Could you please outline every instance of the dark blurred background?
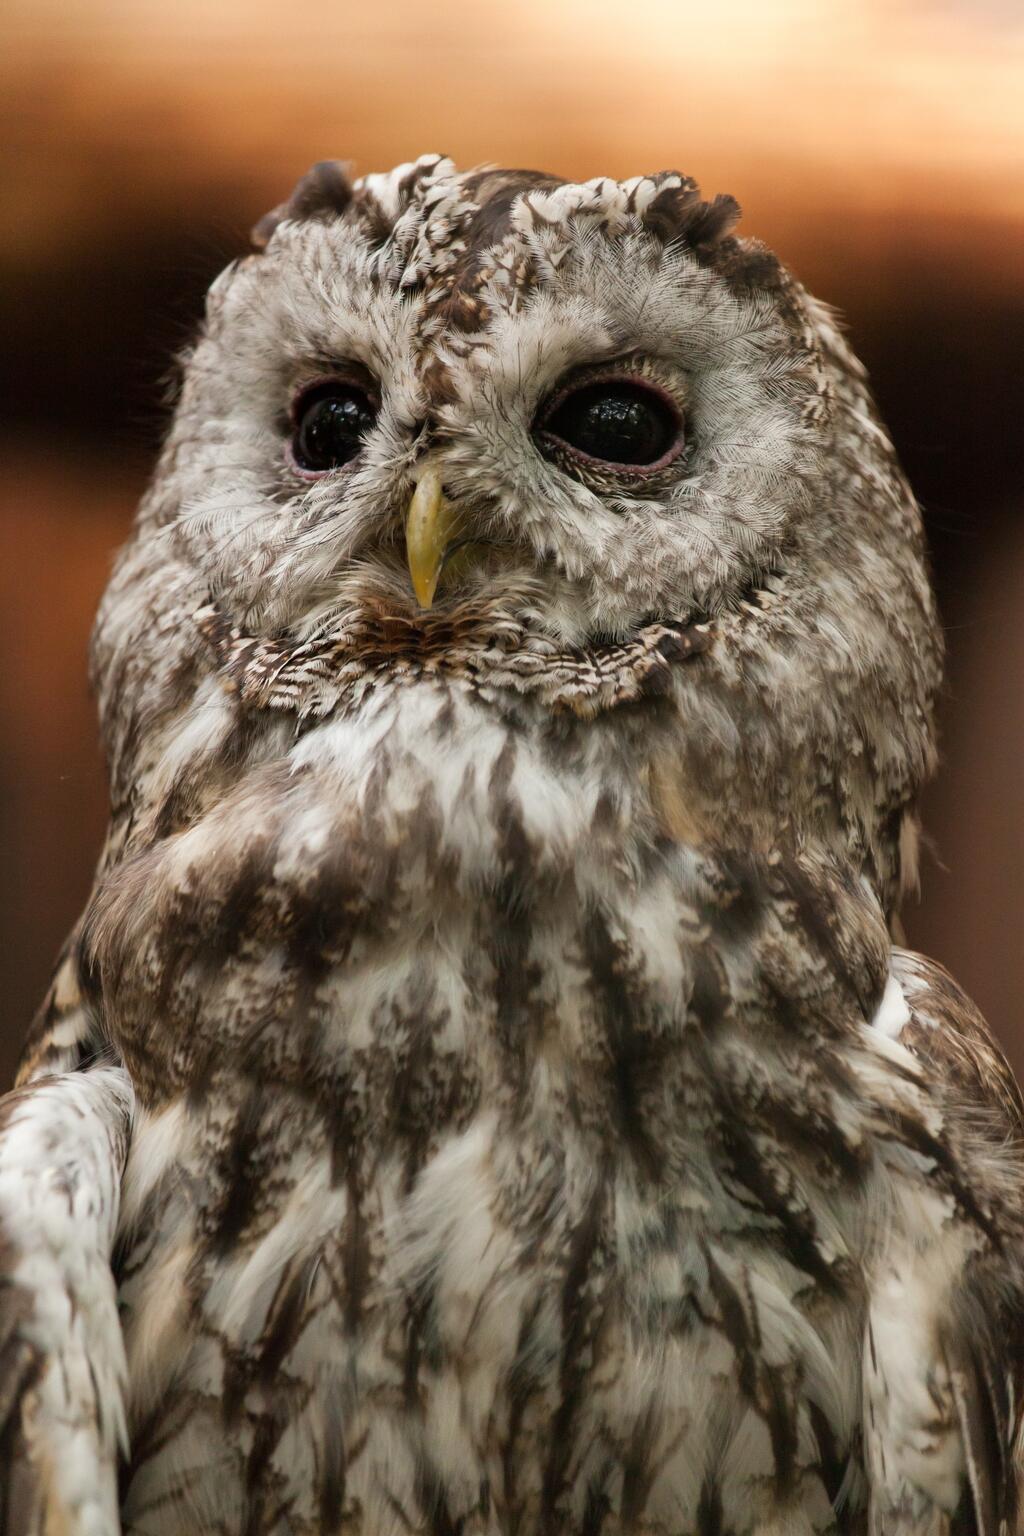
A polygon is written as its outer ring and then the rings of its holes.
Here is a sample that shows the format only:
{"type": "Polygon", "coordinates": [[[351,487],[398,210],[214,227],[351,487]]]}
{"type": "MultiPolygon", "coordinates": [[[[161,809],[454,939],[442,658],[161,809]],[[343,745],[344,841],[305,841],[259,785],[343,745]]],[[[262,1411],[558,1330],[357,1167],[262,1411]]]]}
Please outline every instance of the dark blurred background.
{"type": "Polygon", "coordinates": [[[3,958],[0,1078],[6,1081],[58,944],[84,902],[103,831],[105,787],[84,663],[91,615],[161,435],[169,357],[190,338],[208,282],[312,160],[338,155],[369,171],[439,148],[466,165],[487,159],[534,166],[577,178],[676,167],[741,198],[745,231],[768,239],[816,293],[842,309],[925,511],[950,653],[942,710],[943,770],[924,805],[932,852],[924,861],[922,902],[905,913],[911,941],[945,962],[977,999],[1024,1071],[1024,389],[1024,8],[1015,0],[714,0],[439,0],[354,7],[335,0],[7,0],[0,119],[4,147],[0,271],[5,336],[0,496],[0,902],[3,958]]]}

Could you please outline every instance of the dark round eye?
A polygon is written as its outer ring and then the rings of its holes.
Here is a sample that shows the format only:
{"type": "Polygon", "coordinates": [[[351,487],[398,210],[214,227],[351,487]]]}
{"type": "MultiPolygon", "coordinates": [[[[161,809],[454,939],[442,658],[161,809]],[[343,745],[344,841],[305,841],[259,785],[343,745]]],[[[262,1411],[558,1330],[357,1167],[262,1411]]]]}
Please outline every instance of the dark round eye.
{"type": "Polygon", "coordinates": [[[592,459],[619,466],[649,466],[657,464],[682,446],[682,422],[679,412],[660,393],[637,382],[626,380],[605,380],[585,384],[561,398],[539,424],[541,435],[555,440],[592,459]]]}
{"type": "Polygon", "coordinates": [[[297,404],[292,442],[292,454],[297,467],[310,472],[325,472],[347,464],[361,451],[366,437],[376,423],[377,408],[367,393],[356,385],[333,382],[312,388],[297,404]]]}

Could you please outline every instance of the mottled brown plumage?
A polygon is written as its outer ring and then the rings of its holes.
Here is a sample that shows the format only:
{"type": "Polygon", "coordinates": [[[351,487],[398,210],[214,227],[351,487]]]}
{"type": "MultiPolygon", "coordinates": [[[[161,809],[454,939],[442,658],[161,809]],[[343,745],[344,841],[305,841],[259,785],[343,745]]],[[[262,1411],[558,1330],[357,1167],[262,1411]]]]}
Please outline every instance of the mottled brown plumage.
{"type": "Polygon", "coordinates": [[[436,156],[354,183],[326,162],[256,228],[256,252],[217,280],[155,478],[101,608],[93,656],[112,784],[112,825],[94,889],[27,1047],[21,1089],[0,1126],[0,1237],[5,1271],[4,1528],[140,1536],[556,1536],[968,1536],[1017,1532],[1021,1389],[1021,1096],[980,1018],[943,971],[891,942],[901,892],[915,878],[916,794],[933,766],[932,712],[941,652],[918,515],[855,360],[827,314],[765,249],[733,234],[738,208],[675,174],[573,185],[524,171],[457,172],[436,156]],[[675,426],[672,446],[620,463],[558,433],[557,403],[607,382],[675,426]],[[325,391],[364,424],[350,459],[324,471],[302,454],[304,413],[325,391]],[[453,520],[434,606],[417,602],[410,498],[453,520]]]}

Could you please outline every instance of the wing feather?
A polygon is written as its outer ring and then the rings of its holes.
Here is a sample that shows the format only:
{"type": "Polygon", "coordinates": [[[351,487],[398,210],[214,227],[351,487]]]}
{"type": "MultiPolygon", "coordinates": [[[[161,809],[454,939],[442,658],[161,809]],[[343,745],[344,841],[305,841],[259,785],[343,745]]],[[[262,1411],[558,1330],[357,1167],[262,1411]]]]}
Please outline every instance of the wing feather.
{"type": "Polygon", "coordinates": [[[950,1527],[983,1536],[1019,1536],[1023,1472],[1017,1454],[1024,1408],[1024,1100],[1011,1070],[979,1011],[941,966],[922,956],[898,949],[893,952],[893,975],[903,993],[909,1015],[898,1038],[922,1063],[977,1186],[975,1192],[988,1220],[988,1241],[968,1262],[939,1342],[963,1454],[966,1483],[963,1518],[970,1522],[950,1527]]]}
{"type": "Polygon", "coordinates": [[[4,1536],[114,1536],[119,1529],[116,1478],[118,1452],[125,1442],[123,1399],[125,1366],[111,1258],[133,1102],[132,1086],[123,1067],[101,1065],[40,1079],[0,1100],[0,1533],[4,1536]]]}

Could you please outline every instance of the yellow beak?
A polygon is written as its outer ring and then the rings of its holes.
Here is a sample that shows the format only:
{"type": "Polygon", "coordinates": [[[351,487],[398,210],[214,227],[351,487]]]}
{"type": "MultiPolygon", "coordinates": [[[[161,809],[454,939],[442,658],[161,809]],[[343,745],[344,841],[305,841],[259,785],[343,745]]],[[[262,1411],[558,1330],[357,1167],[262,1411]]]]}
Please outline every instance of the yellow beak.
{"type": "Polygon", "coordinates": [[[436,466],[427,465],[422,471],[406,515],[405,529],[407,561],[414,591],[421,608],[431,608],[447,552],[457,529],[457,514],[443,493],[440,471],[436,466]]]}

